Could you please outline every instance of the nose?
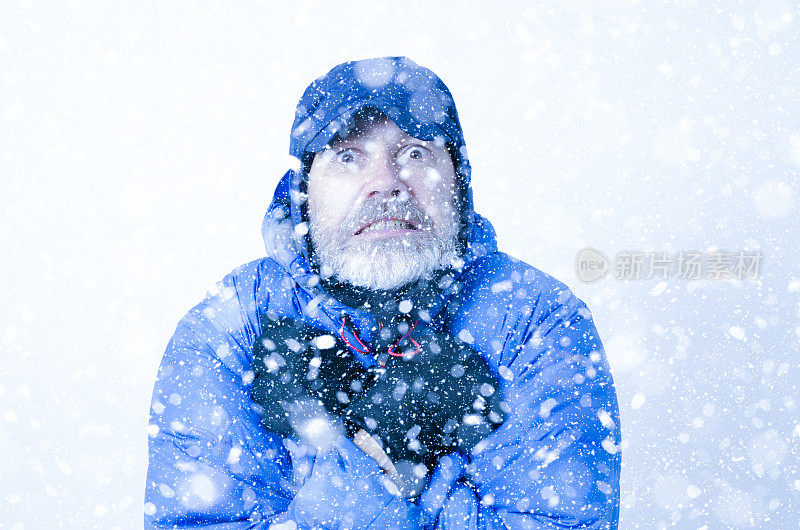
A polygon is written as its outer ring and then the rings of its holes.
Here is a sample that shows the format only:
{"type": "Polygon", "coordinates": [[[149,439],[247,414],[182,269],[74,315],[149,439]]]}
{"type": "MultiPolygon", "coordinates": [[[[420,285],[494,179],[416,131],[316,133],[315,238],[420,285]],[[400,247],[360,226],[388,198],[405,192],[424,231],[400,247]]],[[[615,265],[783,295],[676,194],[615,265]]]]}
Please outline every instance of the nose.
{"type": "Polygon", "coordinates": [[[369,198],[376,198],[381,197],[385,199],[400,197],[404,192],[408,192],[408,187],[399,174],[400,169],[396,163],[388,157],[379,157],[372,165],[369,178],[366,189],[366,196],[369,198]]]}

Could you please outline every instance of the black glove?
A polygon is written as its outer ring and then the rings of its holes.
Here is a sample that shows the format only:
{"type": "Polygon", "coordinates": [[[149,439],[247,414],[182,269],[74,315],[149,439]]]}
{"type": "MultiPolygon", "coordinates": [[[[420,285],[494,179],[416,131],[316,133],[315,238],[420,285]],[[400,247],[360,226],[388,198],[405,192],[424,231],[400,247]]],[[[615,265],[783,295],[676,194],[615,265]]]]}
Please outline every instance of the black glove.
{"type": "Polygon", "coordinates": [[[254,359],[251,366],[254,376],[251,398],[260,408],[264,429],[286,436],[304,436],[296,430],[303,425],[303,420],[326,412],[330,415],[329,419],[340,416],[351,400],[362,392],[367,373],[359,361],[355,359],[343,343],[333,335],[289,318],[270,315],[262,319],[262,331],[253,346],[254,359]]]}
{"type": "Polygon", "coordinates": [[[363,429],[380,441],[384,450],[391,459],[407,486],[404,496],[413,498],[424,486],[424,477],[434,468],[439,457],[455,450],[461,450],[468,453],[475,445],[501,425],[506,416],[500,406],[502,399],[499,383],[484,358],[464,342],[446,333],[428,333],[406,341],[402,357],[388,357],[386,371],[345,409],[345,421],[363,429]],[[409,354],[418,349],[417,354],[409,354]]]}

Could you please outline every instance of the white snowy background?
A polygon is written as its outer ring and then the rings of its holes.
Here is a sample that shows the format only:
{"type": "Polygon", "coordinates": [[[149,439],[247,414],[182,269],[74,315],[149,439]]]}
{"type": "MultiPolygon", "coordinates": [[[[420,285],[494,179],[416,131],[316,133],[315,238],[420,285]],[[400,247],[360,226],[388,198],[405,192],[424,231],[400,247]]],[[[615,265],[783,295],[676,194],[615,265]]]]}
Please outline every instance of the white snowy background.
{"type": "Polygon", "coordinates": [[[0,6],[0,366],[0,528],[132,528],[141,527],[150,393],[162,353],[180,317],[232,268],[263,255],[259,226],[277,180],[286,168],[289,130],[296,101],[308,83],[342,60],[403,54],[439,73],[455,95],[473,165],[475,205],[496,227],[501,248],[566,282],[590,306],[609,357],[619,394],[623,437],[621,528],[797,528],[800,523],[800,236],[798,232],[800,149],[800,9],[797,2],[592,2],[554,3],[424,2],[42,2],[14,0],[0,6]],[[761,281],[617,280],[613,274],[592,284],[579,281],[574,268],[577,252],[588,245],[612,258],[619,251],[761,250],[761,281]]]}

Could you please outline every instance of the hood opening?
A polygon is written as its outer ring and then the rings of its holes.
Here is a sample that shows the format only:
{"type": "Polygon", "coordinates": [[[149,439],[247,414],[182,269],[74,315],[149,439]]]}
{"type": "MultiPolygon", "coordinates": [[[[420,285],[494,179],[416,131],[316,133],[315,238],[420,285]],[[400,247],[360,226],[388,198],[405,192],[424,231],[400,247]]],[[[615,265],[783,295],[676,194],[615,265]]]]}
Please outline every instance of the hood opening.
{"type": "Polygon", "coordinates": [[[364,107],[373,107],[384,113],[402,130],[413,137],[428,140],[443,138],[453,161],[457,178],[461,218],[458,238],[460,258],[464,261],[456,268],[461,270],[488,253],[496,251],[496,238],[491,224],[474,211],[471,187],[471,169],[461,128],[454,102],[448,88],[434,73],[404,57],[386,57],[341,63],[309,85],[298,103],[290,137],[290,154],[299,161],[297,167],[288,170],[278,184],[261,226],[267,256],[280,263],[301,286],[314,291],[321,280],[314,260],[308,231],[307,194],[307,176],[316,153],[321,151],[348,123],[353,115],[364,107]]]}
{"type": "MultiPolygon", "coordinates": [[[[457,197],[456,197],[459,219],[457,250],[459,257],[463,257],[466,252],[469,236],[469,223],[471,215],[471,201],[469,201],[469,183],[465,181],[462,168],[463,161],[459,150],[453,142],[448,139],[443,143],[450,156],[455,173],[457,197]]],[[[310,172],[315,156],[330,145],[345,137],[351,132],[357,121],[364,119],[371,121],[383,118],[392,120],[381,108],[366,104],[350,114],[350,118],[319,151],[314,152],[308,151],[303,152],[300,158],[301,164],[298,187],[299,194],[304,197],[308,197],[308,181],[310,172]]],[[[309,229],[303,236],[303,243],[308,253],[308,259],[313,271],[319,275],[320,265],[317,259],[309,229]]],[[[308,200],[303,200],[299,206],[300,222],[305,223],[310,229],[311,223],[308,212],[308,200]]],[[[421,140],[431,141],[431,138],[417,138],[421,140]]],[[[412,135],[407,131],[403,130],[407,134],[412,135]]]]}

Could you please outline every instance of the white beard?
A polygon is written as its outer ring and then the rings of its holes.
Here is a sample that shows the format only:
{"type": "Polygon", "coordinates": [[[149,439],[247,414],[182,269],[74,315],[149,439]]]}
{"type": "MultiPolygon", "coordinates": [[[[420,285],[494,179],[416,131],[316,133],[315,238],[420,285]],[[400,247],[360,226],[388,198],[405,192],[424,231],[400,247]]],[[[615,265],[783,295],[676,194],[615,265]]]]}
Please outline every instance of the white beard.
{"type": "Polygon", "coordinates": [[[419,229],[404,235],[389,237],[356,239],[353,235],[356,228],[366,221],[380,217],[380,213],[388,213],[394,217],[423,220],[419,210],[405,202],[393,201],[385,202],[379,201],[371,204],[366,203],[358,210],[350,214],[341,225],[333,226],[324,216],[317,220],[312,213],[310,221],[310,234],[321,269],[322,278],[334,276],[341,281],[373,290],[394,290],[422,278],[430,278],[435,271],[449,267],[458,258],[457,249],[458,226],[452,205],[450,205],[446,218],[453,220],[439,227],[430,225],[430,220],[416,223],[419,229]]]}

